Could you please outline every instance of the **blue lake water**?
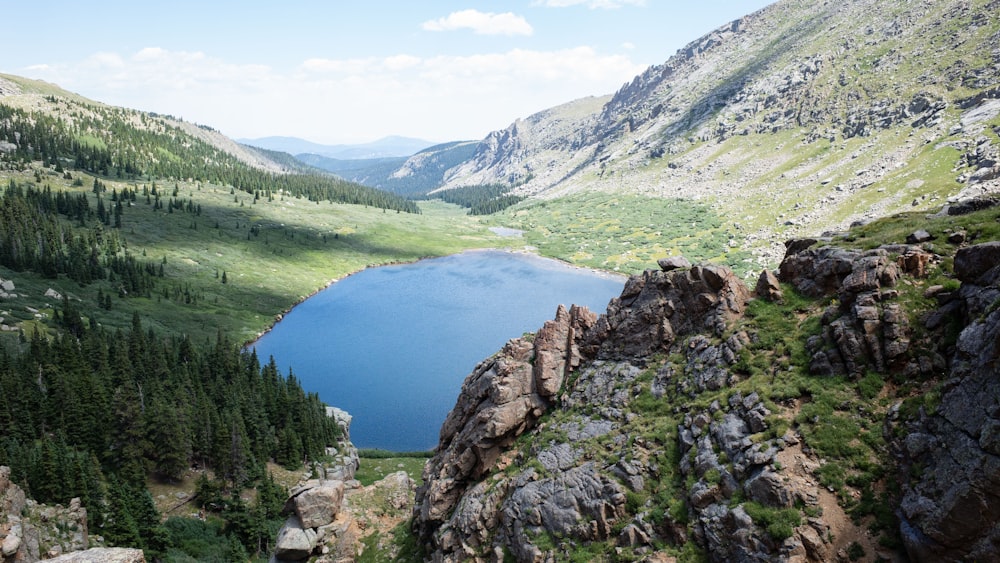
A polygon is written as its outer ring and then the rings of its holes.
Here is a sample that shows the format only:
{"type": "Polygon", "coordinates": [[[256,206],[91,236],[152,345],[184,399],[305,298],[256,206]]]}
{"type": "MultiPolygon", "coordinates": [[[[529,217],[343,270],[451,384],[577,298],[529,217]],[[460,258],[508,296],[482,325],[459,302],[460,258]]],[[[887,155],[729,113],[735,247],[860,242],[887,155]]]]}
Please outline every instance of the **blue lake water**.
{"type": "Polygon", "coordinates": [[[441,423],[455,403],[463,381],[477,363],[499,350],[507,340],[538,329],[554,316],[558,305],[582,304],[602,314],[611,298],[620,295],[625,278],[611,276],[524,254],[496,251],[476,251],[404,265],[370,268],[345,278],[298,305],[254,345],[263,363],[272,355],[284,373],[290,368],[306,390],[317,393],[325,403],[345,409],[353,415],[351,438],[358,447],[404,451],[429,450],[437,445],[441,423]]]}

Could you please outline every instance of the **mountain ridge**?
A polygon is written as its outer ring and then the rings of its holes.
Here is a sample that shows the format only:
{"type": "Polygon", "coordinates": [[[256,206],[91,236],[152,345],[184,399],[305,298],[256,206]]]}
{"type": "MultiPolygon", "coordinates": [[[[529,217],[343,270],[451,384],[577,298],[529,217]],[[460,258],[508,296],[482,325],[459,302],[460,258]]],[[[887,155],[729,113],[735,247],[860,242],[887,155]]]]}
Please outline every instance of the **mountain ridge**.
{"type": "Polygon", "coordinates": [[[294,154],[315,154],[330,158],[343,160],[385,158],[408,157],[438,143],[420,139],[401,136],[389,136],[366,143],[342,144],[322,144],[291,136],[269,136],[260,138],[246,138],[236,139],[237,142],[247,145],[294,154]]]}
{"type": "Polygon", "coordinates": [[[949,198],[964,198],[1000,191],[998,156],[1000,122],[995,101],[1000,93],[1000,26],[992,15],[1000,6],[994,1],[923,3],[890,3],[865,0],[819,5],[797,0],[784,0],[713,31],[685,47],[664,63],[652,66],[608,98],[583,99],[538,112],[484,138],[472,159],[446,172],[444,189],[483,184],[504,184],[537,201],[590,190],[707,201],[726,221],[741,249],[755,253],[757,267],[776,265],[783,252],[778,240],[846,229],[849,224],[916,207],[930,210],[949,198]]]}

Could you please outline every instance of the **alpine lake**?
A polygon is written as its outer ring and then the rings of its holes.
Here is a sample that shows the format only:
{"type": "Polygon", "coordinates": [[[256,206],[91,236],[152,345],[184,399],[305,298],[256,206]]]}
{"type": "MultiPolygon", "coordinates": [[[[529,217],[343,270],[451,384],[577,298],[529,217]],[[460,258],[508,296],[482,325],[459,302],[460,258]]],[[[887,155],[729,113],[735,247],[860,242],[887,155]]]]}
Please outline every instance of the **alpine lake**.
{"type": "Polygon", "coordinates": [[[369,268],[342,279],[301,303],[253,345],[262,363],[272,356],[283,373],[291,371],[305,389],[317,393],[324,402],[352,413],[351,438],[356,447],[405,452],[431,450],[437,445],[441,424],[455,403],[465,377],[482,361],[498,351],[508,340],[539,329],[546,320],[554,318],[558,305],[582,305],[602,314],[611,298],[620,295],[625,277],[580,268],[525,253],[483,250],[424,260],[415,263],[369,268]]]}

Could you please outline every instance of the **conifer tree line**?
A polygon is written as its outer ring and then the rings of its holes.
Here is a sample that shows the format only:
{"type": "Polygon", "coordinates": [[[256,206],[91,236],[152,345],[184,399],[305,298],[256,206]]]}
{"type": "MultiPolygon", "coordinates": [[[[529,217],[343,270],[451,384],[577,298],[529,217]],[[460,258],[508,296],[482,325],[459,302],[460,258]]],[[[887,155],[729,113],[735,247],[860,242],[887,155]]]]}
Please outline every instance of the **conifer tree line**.
{"type": "MultiPolygon", "coordinates": [[[[12,467],[12,478],[34,499],[43,503],[65,503],[78,496],[87,508],[93,532],[102,534],[112,543],[158,550],[159,516],[144,483],[148,474],[163,480],[177,480],[191,467],[212,470],[216,490],[236,490],[251,485],[276,487],[264,470],[269,459],[290,467],[300,467],[303,462],[320,458],[339,436],[339,430],[316,393],[306,393],[292,373],[282,376],[272,359],[262,366],[254,351],[241,350],[222,335],[198,346],[187,337],[162,338],[143,328],[136,314],[129,332],[80,327],[78,336],[68,329],[52,339],[35,333],[16,355],[0,350],[0,464],[12,467]]],[[[248,517],[238,500],[215,501],[237,519],[248,517]]],[[[256,542],[271,532],[263,532],[246,540],[256,542]]],[[[269,491],[280,498],[284,492],[269,491]]]]}
{"type": "MultiPolygon", "coordinates": [[[[11,179],[0,197],[0,264],[17,272],[32,271],[53,279],[63,273],[70,279],[85,285],[98,280],[110,280],[122,296],[150,296],[157,277],[162,277],[162,268],[154,262],[141,262],[124,250],[125,245],[115,228],[108,229],[100,222],[89,228],[72,225],[86,225],[100,219],[100,212],[94,213],[85,194],[74,195],[61,191],[54,193],[48,185],[40,190],[31,185],[23,186],[11,179]]],[[[116,193],[115,214],[120,218],[121,200],[116,193]]]]}
{"type": "MultiPolygon", "coordinates": [[[[264,470],[269,460],[293,469],[323,456],[340,433],[317,394],[306,392],[292,373],[281,374],[273,360],[262,363],[253,351],[243,350],[224,335],[198,343],[183,335],[159,335],[144,327],[137,313],[125,331],[98,326],[86,303],[64,297],[49,326],[6,338],[0,348],[0,465],[11,466],[13,480],[38,502],[65,504],[78,497],[87,509],[90,532],[104,537],[110,545],[141,547],[153,561],[184,544],[185,557],[244,562],[252,553],[266,553],[280,523],[278,512],[287,492],[264,470]],[[175,482],[192,468],[201,472],[194,503],[221,515],[223,525],[173,517],[164,523],[145,484],[148,478],[175,482]],[[239,497],[245,487],[256,488],[256,500],[249,504],[239,497]],[[193,544],[209,551],[195,554],[193,544]]],[[[11,144],[0,149],[0,166],[15,170],[35,170],[35,183],[12,180],[0,188],[0,265],[10,270],[72,280],[82,285],[102,281],[96,307],[112,308],[108,286],[121,297],[150,296],[196,299],[186,287],[158,283],[164,275],[163,263],[141,260],[131,255],[121,230],[123,210],[142,198],[156,209],[201,215],[201,206],[181,198],[175,181],[172,194],[156,187],[158,178],[195,179],[223,184],[271,200],[278,194],[417,212],[417,205],[396,196],[326,176],[271,174],[256,170],[153,116],[111,108],[81,107],[65,119],[0,106],[0,140],[11,144]],[[64,166],[110,177],[149,180],[153,188],[110,190],[98,177],[93,179],[93,195],[43,186],[38,163],[83,186],[64,166]]]]}
{"type": "Polygon", "coordinates": [[[486,215],[499,212],[521,201],[524,197],[507,193],[514,187],[500,184],[489,184],[487,185],[473,185],[436,192],[427,196],[441,199],[446,202],[469,208],[469,215],[486,215]]]}
{"type": "MultiPolygon", "coordinates": [[[[144,328],[135,314],[129,330],[110,331],[96,324],[85,304],[64,297],[47,332],[41,328],[0,350],[0,465],[11,466],[13,479],[37,502],[66,504],[77,497],[87,509],[90,532],[103,536],[109,544],[143,548],[151,561],[183,547],[184,555],[245,562],[251,553],[267,552],[280,524],[278,513],[286,491],[265,474],[265,462],[272,460],[293,469],[322,456],[340,432],[316,394],[306,393],[292,374],[282,376],[273,361],[261,365],[254,352],[243,351],[220,334],[214,342],[195,343],[187,336],[161,337],[144,328]],[[148,476],[166,481],[175,480],[192,467],[203,470],[195,501],[220,515],[226,524],[220,526],[174,517],[163,523],[145,483],[148,476]],[[256,487],[258,500],[250,505],[239,498],[241,488],[256,487]],[[191,555],[192,544],[210,551],[191,555]]],[[[85,196],[11,181],[0,194],[0,264],[10,269],[72,279],[83,285],[107,278],[123,297],[149,294],[163,273],[162,264],[138,261],[126,252],[127,244],[117,228],[109,227],[110,215],[102,221],[85,196]]],[[[138,198],[135,189],[111,192],[112,208],[138,198]]],[[[111,308],[111,295],[98,292],[98,307],[111,308]]],[[[93,188],[100,202],[106,188],[96,179],[93,188]]]]}
{"type": "Polygon", "coordinates": [[[268,194],[283,193],[317,202],[326,201],[355,204],[411,213],[420,213],[415,203],[397,195],[349,182],[333,176],[317,174],[276,174],[253,168],[231,155],[150,114],[117,108],[99,107],[50,97],[49,102],[69,105],[71,119],[18,109],[0,103],[0,140],[15,145],[12,151],[0,154],[10,167],[38,160],[62,172],[64,164],[95,174],[122,179],[189,179],[231,186],[250,194],[264,192],[268,194]]]}

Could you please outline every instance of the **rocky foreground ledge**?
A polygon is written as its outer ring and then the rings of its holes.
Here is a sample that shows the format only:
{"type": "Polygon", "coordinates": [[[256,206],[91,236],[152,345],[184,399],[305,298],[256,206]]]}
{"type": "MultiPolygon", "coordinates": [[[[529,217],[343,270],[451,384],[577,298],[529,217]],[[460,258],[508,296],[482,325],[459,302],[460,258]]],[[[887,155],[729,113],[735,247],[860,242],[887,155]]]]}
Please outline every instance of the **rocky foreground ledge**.
{"type": "MultiPolygon", "coordinates": [[[[578,307],[563,308],[533,337],[517,338],[474,369],[442,429],[437,452],[424,469],[424,484],[417,490],[413,528],[434,561],[547,561],[583,553],[592,542],[649,561],[672,561],[668,547],[694,542],[714,561],[807,561],[901,559],[903,550],[914,561],[996,560],[1000,542],[1000,322],[1000,242],[962,247],[953,261],[961,288],[927,287],[926,298],[937,300],[938,309],[912,316],[905,299],[940,259],[930,246],[914,243],[860,251],[827,246],[810,239],[791,241],[778,272],[764,272],[753,292],[726,267],[672,261],[630,279],[602,317],[578,307]],[[739,329],[752,299],[782,300],[782,283],[826,306],[818,312],[818,331],[805,343],[810,377],[845,377],[852,387],[869,372],[889,373],[902,379],[944,380],[939,406],[902,416],[899,402],[886,414],[884,432],[901,489],[895,511],[904,545],[896,549],[879,544],[841,508],[832,488],[820,485],[823,461],[789,425],[802,401],[773,405],[755,392],[737,390],[746,373],[747,347],[768,336],[739,329]],[[637,504],[675,459],[679,459],[682,503],[664,499],[637,504]],[[646,411],[660,409],[681,421],[656,439],[656,418],[639,414],[638,402],[646,411]],[[727,398],[702,405],[698,396],[728,388],[727,398]],[[682,404],[651,405],[646,393],[663,402],[670,395],[690,398],[682,404]],[[946,330],[959,330],[956,344],[947,346],[946,330]],[[769,519],[792,513],[787,525],[769,519]]],[[[775,382],[783,368],[770,367],[775,382]]]]}
{"type": "Polygon", "coordinates": [[[314,463],[311,469],[312,478],[303,481],[291,490],[282,512],[288,517],[276,537],[276,546],[271,559],[272,563],[290,563],[310,560],[319,563],[354,561],[365,549],[364,539],[372,533],[389,534],[392,527],[407,517],[412,509],[414,482],[404,471],[398,471],[367,487],[354,478],[360,466],[358,451],[350,441],[351,415],[345,411],[329,406],[327,414],[337,421],[343,431],[343,440],[328,452],[332,460],[324,464],[314,463]]]}

